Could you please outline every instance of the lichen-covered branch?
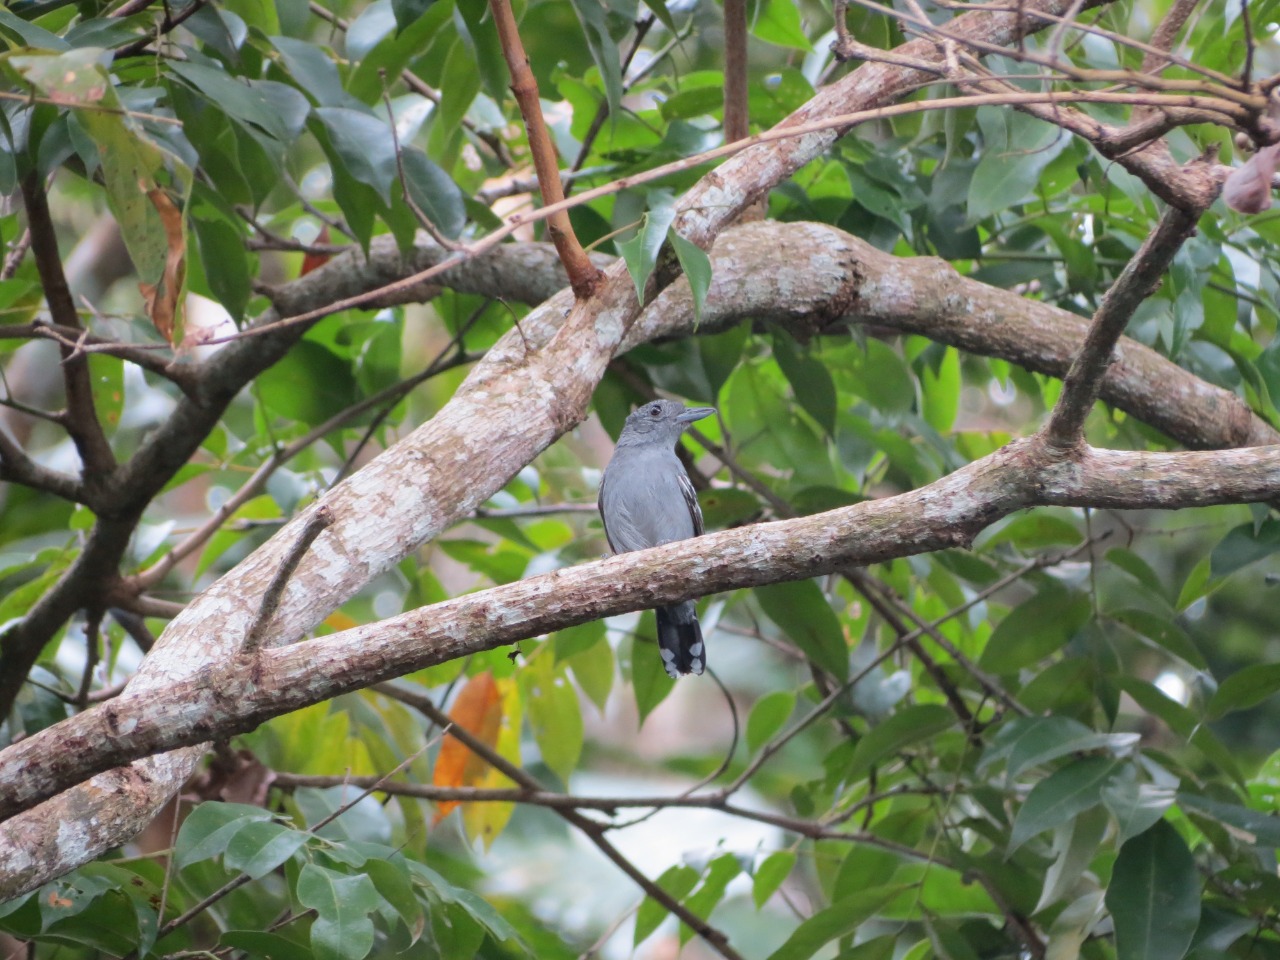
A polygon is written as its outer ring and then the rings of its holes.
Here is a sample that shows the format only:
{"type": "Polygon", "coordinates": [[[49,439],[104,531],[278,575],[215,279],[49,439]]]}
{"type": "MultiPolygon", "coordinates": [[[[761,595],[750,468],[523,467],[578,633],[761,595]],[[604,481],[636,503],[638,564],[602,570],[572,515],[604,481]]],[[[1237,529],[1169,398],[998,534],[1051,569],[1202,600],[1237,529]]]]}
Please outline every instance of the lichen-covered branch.
{"type": "MultiPolygon", "coordinates": [[[[1155,453],[1082,449],[1072,458],[1038,436],[1018,441],[927,486],[906,493],[811,516],[729,530],[636,553],[625,554],[474,593],[351,630],[266,651],[251,662],[228,657],[166,684],[131,685],[123,696],[39,732],[0,753],[0,817],[7,818],[97,773],[145,756],[250,730],[269,718],[420,669],[602,617],[744,587],[817,576],[842,569],[970,543],[985,527],[1017,510],[1042,505],[1106,507],[1112,509],[1169,509],[1270,500],[1280,496],[1280,445],[1213,452],[1155,453]]],[[[355,504],[333,505],[336,530],[365,513],[355,504]]]]}

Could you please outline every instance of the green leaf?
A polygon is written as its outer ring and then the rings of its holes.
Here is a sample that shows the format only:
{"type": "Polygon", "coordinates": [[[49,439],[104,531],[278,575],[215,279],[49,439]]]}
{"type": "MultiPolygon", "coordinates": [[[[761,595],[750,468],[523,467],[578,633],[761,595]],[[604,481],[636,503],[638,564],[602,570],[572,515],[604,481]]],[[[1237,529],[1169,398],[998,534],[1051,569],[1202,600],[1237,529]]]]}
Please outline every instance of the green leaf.
{"type": "Polygon", "coordinates": [[[241,804],[207,801],[197,806],[183,822],[175,842],[175,862],[180,869],[196,862],[214,857],[224,853],[235,835],[248,824],[271,819],[273,814],[263,808],[241,804]]]}
{"type": "Polygon", "coordinates": [[[623,92],[621,66],[619,58],[618,45],[609,34],[606,5],[598,0],[571,0],[583,28],[589,50],[603,80],[610,116],[617,119],[623,92]]]}
{"type": "Polygon", "coordinates": [[[849,935],[908,887],[904,886],[881,886],[868,889],[845,898],[820,911],[800,924],[781,947],[770,954],[768,960],[808,960],[821,948],[832,940],[849,935]]]}
{"type": "Polygon", "coordinates": [[[1062,648],[1087,621],[1091,612],[1088,597],[1083,594],[1069,591],[1053,581],[1046,581],[1037,594],[1011,611],[998,625],[986,645],[979,662],[983,668],[998,673],[1011,673],[1034,664],[1062,648]]]}
{"type": "Polygon", "coordinates": [[[315,956],[311,950],[305,946],[278,934],[253,930],[229,930],[221,934],[218,941],[219,946],[245,951],[248,956],[266,958],[270,960],[315,960],[315,956]]]}
{"type": "MultiPolygon", "coordinates": [[[[60,56],[14,56],[8,60],[44,94],[62,102],[83,103],[95,108],[78,110],[78,119],[98,147],[107,202],[117,221],[141,282],[156,283],[164,271],[167,249],[164,223],[149,193],[158,188],[158,178],[166,163],[163,153],[136,126],[118,113],[124,108],[100,61],[104,51],[89,48],[70,51],[60,56]]],[[[182,174],[186,169],[175,163],[174,173],[182,174]]]]}
{"type": "Polygon", "coordinates": [[[1036,784],[1019,810],[1013,826],[1006,855],[1010,855],[1026,841],[1044,831],[1053,829],[1101,802],[1103,787],[1121,766],[1121,762],[1109,757],[1088,757],[1071,763],[1036,784]]]}
{"type": "Polygon", "coordinates": [[[261,820],[247,824],[238,831],[227,847],[224,862],[229,869],[238,870],[255,879],[264,876],[286,861],[311,838],[311,833],[270,820],[261,820]]]}
{"type": "Polygon", "coordinates": [[[797,860],[796,853],[789,851],[776,851],[765,858],[754,871],[752,896],[757,910],[761,909],[788,877],[797,860]]]}
{"type": "Polygon", "coordinates": [[[280,143],[287,144],[296,139],[310,107],[304,96],[292,87],[268,81],[243,81],[211,66],[174,60],[168,66],[169,70],[199,96],[214,104],[228,115],[263,132],[280,143]]]}
{"type": "Polygon", "coordinates": [[[1100,808],[1091,808],[1055,829],[1053,854],[1055,859],[1046,872],[1040,898],[1032,913],[1036,913],[1068,896],[1097,853],[1108,824],[1107,813],[1100,808]]]}
{"type": "Polygon", "coordinates": [[[752,708],[748,718],[746,730],[746,739],[749,751],[753,753],[778,733],[794,711],[796,700],[795,694],[789,691],[778,690],[761,697],[752,708]]]}
{"type": "MultiPolygon", "coordinates": [[[[348,93],[357,101],[369,103],[379,98],[383,85],[382,76],[396,77],[416,58],[422,56],[442,27],[452,27],[453,3],[436,3],[414,21],[396,30],[394,11],[389,0],[376,0],[366,6],[346,33],[346,53],[356,63],[348,78],[347,85],[348,93]]],[[[480,85],[473,59],[469,95],[456,117],[452,106],[448,111],[452,131],[480,85]]],[[[451,83],[442,83],[441,88],[444,99],[449,99],[451,83]]],[[[459,40],[457,46],[465,51],[466,45],[459,40]]],[[[432,53],[439,57],[438,48],[433,48],[432,53]]]]}
{"type": "MultiPolygon", "coordinates": [[[[685,899],[684,904],[693,914],[703,919],[709,917],[712,911],[722,900],[729,883],[738,876],[742,869],[740,860],[735,854],[726,853],[714,858],[708,866],[705,877],[699,887],[685,899]]],[[[693,936],[693,930],[682,924],[680,932],[680,940],[683,945],[693,936]]]]}
{"type": "Polygon", "coordinates": [[[374,189],[385,204],[390,202],[390,191],[397,174],[395,149],[390,132],[385,122],[369,113],[353,109],[338,107],[319,107],[313,112],[325,127],[333,153],[330,157],[331,162],[341,164],[354,179],[374,189]]]}
{"type": "Polygon", "coordinates": [[[750,336],[750,325],[746,322],[737,324],[718,334],[701,336],[695,340],[703,371],[711,391],[708,401],[713,402],[741,360],[744,348],[750,336]]]}
{"type": "Polygon", "coordinates": [[[974,171],[968,198],[968,214],[971,221],[976,221],[1007,210],[1028,196],[1036,186],[1042,172],[1070,142],[1070,138],[1055,126],[1025,115],[998,107],[980,107],[977,111],[978,124],[982,131],[983,144],[978,165],[974,171]]]}
{"type": "Polygon", "coordinates": [[[688,281],[693,299],[695,319],[695,328],[700,324],[712,277],[711,261],[707,253],[694,243],[685,239],[673,230],[669,230],[668,235],[680,265],[688,281]]]}
{"type": "Polygon", "coordinates": [[[1248,666],[1236,672],[1222,682],[1210,700],[1206,711],[1209,719],[1218,719],[1233,711],[1250,709],[1256,706],[1280,690],[1280,664],[1271,663],[1248,666]]]}
{"type": "Polygon", "coordinates": [[[283,36],[276,36],[269,39],[280,55],[285,67],[303,92],[313,98],[321,106],[342,106],[353,102],[343,88],[341,76],[333,59],[317,45],[295,38],[283,36]]]}
{"type": "Polygon", "coordinates": [[[1102,794],[1103,803],[1116,819],[1118,826],[1120,843],[1124,842],[1150,828],[1172,804],[1176,795],[1172,789],[1136,781],[1114,778],[1103,787],[1102,794]]]}
{"type": "Polygon", "coordinates": [[[380,899],[372,880],[365,874],[347,875],[309,862],[302,869],[298,877],[296,894],[301,905],[317,911],[317,917],[311,928],[311,946],[318,960],[362,960],[372,949],[375,933],[374,925],[368,916],[378,905],[380,899]]]}
{"type": "Polygon", "coordinates": [[[125,400],[125,390],[123,361],[100,354],[91,354],[88,358],[89,375],[95,410],[103,426],[113,431],[118,427],[125,400]]]}
{"type": "Polygon", "coordinates": [[[813,580],[778,583],[754,588],[754,592],[765,614],[780,627],[804,654],[842,681],[848,679],[848,651],[839,621],[823,593],[813,580]]]}
{"type": "Polygon", "coordinates": [[[923,416],[930,426],[941,433],[951,430],[958,415],[963,384],[959,351],[952,347],[947,347],[942,360],[936,370],[931,366],[925,368],[921,374],[922,384],[921,399],[923,416]]]}
{"type": "Polygon", "coordinates": [[[304,423],[319,424],[355,403],[358,398],[358,389],[349,363],[326,347],[312,340],[304,339],[297,343],[283,359],[261,374],[256,382],[256,389],[265,407],[275,415],[304,423]]]}
{"type": "Polygon", "coordinates": [[[466,223],[466,214],[462,192],[454,181],[419,149],[411,147],[402,151],[402,160],[407,189],[412,200],[434,225],[447,237],[454,238],[458,237],[466,223]]]}
{"type": "Polygon", "coordinates": [[[1232,529],[1213,550],[1210,556],[1210,575],[1215,578],[1225,577],[1246,566],[1271,555],[1280,549],[1280,519],[1267,519],[1256,528],[1251,522],[1232,529]]]}
{"type": "Polygon", "coordinates": [[[1172,731],[1189,742],[1221,770],[1239,783],[1243,783],[1243,777],[1235,758],[1210,727],[1201,723],[1198,717],[1186,707],[1170,698],[1151,683],[1132,677],[1122,677],[1116,681],[1119,688],[1129,695],[1143,708],[1166,723],[1172,731]]]}
{"type": "Polygon", "coordinates": [[[1016,778],[1025,771],[1071,753],[1079,753],[1107,748],[1114,750],[1131,750],[1138,744],[1138,734],[1101,734],[1068,717],[1052,716],[1048,717],[1018,718],[1008,725],[1010,734],[1016,736],[1008,751],[1007,773],[1010,778],[1016,778]]]}
{"type": "Polygon", "coordinates": [[[787,379],[799,404],[822,428],[828,435],[834,435],[836,418],[837,398],[836,388],[831,375],[826,366],[810,353],[802,354],[789,334],[778,334],[773,339],[773,351],[774,357],[787,379]]]}
{"type": "Polygon", "coordinates": [[[635,285],[638,301],[643,303],[645,287],[656,264],[659,252],[676,212],[669,194],[654,191],[649,194],[649,211],[645,215],[640,229],[634,237],[617,245],[635,285]]]}
{"type": "Polygon", "coordinates": [[[698,493],[699,505],[703,513],[706,530],[722,529],[740,525],[746,521],[760,514],[762,509],[760,501],[755,494],[744,489],[714,487],[698,493]]]}
{"type": "Polygon", "coordinates": [[[760,40],[787,48],[809,52],[814,49],[803,31],[799,6],[790,0],[764,0],[757,7],[755,19],[751,26],[751,33],[760,40]]]}
{"type": "Polygon", "coordinates": [[[605,708],[614,680],[614,658],[612,649],[605,639],[605,627],[603,621],[595,621],[558,632],[554,637],[556,660],[566,665],[583,691],[602,712],[605,708]]]}
{"type": "MultiPolygon", "coordinates": [[[[669,868],[655,881],[659,887],[677,901],[682,901],[694,888],[700,877],[699,872],[688,865],[681,864],[669,868]]],[[[638,946],[654,932],[667,915],[667,908],[650,897],[646,897],[637,911],[633,941],[633,946],[638,946]]]]}
{"type": "Polygon", "coordinates": [[[531,728],[544,761],[566,784],[577,765],[583,744],[583,723],[577,695],[567,677],[564,668],[557,669],[552,657],[544,653],[533,658],[524,672],[527,692],[527,707],[531,728]]]}
{"type": "Polygon", "coordinates": [[[472,49],[475,64],[482,78],[485,91],[500,106],[510,93],[510,76],[495,24],[489,15],[489,3],[485,0],[458,0],[457,7],[466,26],[464,37],[472,49]]]}
{"type": "Polygon", "coordinates": [[[1216,586],[1211,577],[1211,561],[1209,557],[1203,557],[1191,570],[1181,588],[1175,607],[1180,612],[1185,611],[1192,603],[1211,592],[1216,586]]]}
{"type": "Polygon", "coordinates": [[[674,35],[678,33],[678,29],[664,0],[643,0],[645,5],[658,19],[667,29],[670,33],[674,35]]]}
{"type": "Polygon", "coordinates": [[[1255,846],[1270,848],[1280,848],[1280,816],[1255,810],[1235,804],[1226,803],[1186,792],[1180,792],[1177,797],[1178,804],[1185,810],[1193,810],[1231,827],[1235,836],[1255,846]],[[1241,831],[1246,835],[1241,837],[1241,831]]]}
{"type": "Polygon", "coordinates": [[[652,710],[670,694],[674,685],[664,668],[656,643],[656,626],[653,611],[644,611],[631,646],[631,681],[641,725],[652,710]]]}
{"type": "Polygon", "coordinates": [[[932,737],[952,727],[956,719],[949,709],[939,704],[921,704],[903,708],[871,729],[856,745],[847,775],[848,779],[854,781],[860,780],[877,764],[886,757],[895,754],[910,745],[932,737]]]}
{"type": "MultiPolygon", "coordinates": [[[[252,279],[243,237],[238,228],[207,204],[192,211],[190,220],[197,238],[198,250],[209,290],[237,323],[242,319],[251,294],[252,279]]],[[[197,194],[206,188],[198,182],[194,188],[197,194]]]]}
{"type": "Polygon", "coordinates": [[[403,30],[419,18],[434,4],[435,0],[392,0],[392,6],[398,29],[403,30]]]}
{"type": "Polygon", "coordinates": [[[1076,523],[1058,514],[1043,510],[1033,510],[1013,518],[984,544],[987,549],[1003,543],[1010,543],[1023,550],[1030,551],[1058,545],[1076,545],[1082,541],[1083,537],[1076,523]]]}
{"type": "Polygon", "coordinates": [[[413,887],[412,878],[408,868],[403,860],[370,858],[363,866],[381,897],[394,908],[404,923],[410,937],[410,943],[416,943],[424,931],[426,922],[423,907],[413,887]]]}
{"type": "Polygon", "coordinates": [[[1158,597],[1164,597],[1164,586],[1159,577],[1146,561],[1137,554],[1129,550],[1117,547],[1106,552],[1106,560],[1126,572],[1158,597]]]}
{"type": "Polygon", "coordinates": [[[1208,670],[1208,665],[1203,656],[1187,633],[1167,616],[1162,616],[1143,609],[1133,608],[1114,613],[1113,617],[1142,636],[1200,670],[1208,670]]]}
{"type": "Polygon", "coordinates": [[[1175,829],[1165,821],[1159,821],[1147,831],[1127,841],[1121,848],[1112,873],[1105,900],[1115,925],[1117,960],[1180,960],[1186,953],[1200,920],[1200,899],[1201,881],[1190,851],[1175,829]]]}

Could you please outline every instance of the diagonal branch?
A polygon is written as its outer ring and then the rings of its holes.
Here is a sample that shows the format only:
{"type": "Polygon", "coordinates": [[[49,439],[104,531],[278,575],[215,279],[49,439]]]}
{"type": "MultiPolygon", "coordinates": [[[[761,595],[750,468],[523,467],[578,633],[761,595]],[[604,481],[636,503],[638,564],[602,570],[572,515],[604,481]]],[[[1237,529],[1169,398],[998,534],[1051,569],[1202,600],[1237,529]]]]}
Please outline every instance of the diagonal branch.
{"type": "MultiPolygon", "coordinates": [[[[967,544],[991,523],[1029,506],[1090,506],[1112,509],[1166,509],[1262,501],[1280,497],[1280,445],[1217,452],[1147,453],[1076,447],[1070,457],[1038,436],[1019,440],[927,486],[902,494],[800,518],[734,529],[590,563],[474,593],[321,638],[262,651],[251,664],[228,657],[180,677],[132,684],[122,696],[41,731],[0,752],[0,818],[7,818],[103,770],[162,751],[246,732],[268,719],[417,670],[596,619],[733,589],[812,577],[847,568],[967,544]]],[[[337,535],[353,509],[366,521],[368,511],[346,506],[331,529],[337,535]]],[[[297,522],[283,530],[286,545],[294,544],[297,522]]],[[[233,637],[242,635],[223,616],[222,631],[233,637]]],[[[329,537],[311,556],[334,551],[329,537]]],[[[178,620],[200,609],[193,603],[178,620]]]]}
{"type": "Polygon", "coordinates": [[[1049,444],[1061,450],[1079,444],[1085,419],[1094,406],[1117,343],[1137,307],[1156,290],[1179,249],[1194,231],[1199,212],[1172,207],[1165,212],[1155,230],[1150,234],[1105,295],[1095,315],[1085,340],[1064,380],[1062,392],[1042,435],[1049,444]]]}

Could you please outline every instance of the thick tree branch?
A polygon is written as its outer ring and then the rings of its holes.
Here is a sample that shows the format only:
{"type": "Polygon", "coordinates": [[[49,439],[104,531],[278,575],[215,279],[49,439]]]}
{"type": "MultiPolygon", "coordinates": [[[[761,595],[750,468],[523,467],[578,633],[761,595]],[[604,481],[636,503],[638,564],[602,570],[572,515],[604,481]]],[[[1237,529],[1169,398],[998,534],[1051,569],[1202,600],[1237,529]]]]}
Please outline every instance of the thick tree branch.
{"type": "MultiPolygon", "coordinates": [[[[621,555],[453,599],[376,623],[261,653],[250,665],[229,658],[206,666],[186,678],[129,688],[121,697],[37,733],[0,753],[0,817],[7,818],[96,773],[158,752],[249,731],[267,719],[416,670],[606,616],[743,587],[816,576],[841,569],[970,543],[983,528],[1015,511],[1034,506],[1089,506],[1113,509],[1165,509],[1262,501],[1280,497],[1280,445],[1218,452],[1148,453],[1084,448],[1073,459],[1036,437],[1018,441],[919,490],[811,516],[720,532],[646,551],[621,555]]],[[[335,513],[335,532],[351,518],[335,513]]]]}

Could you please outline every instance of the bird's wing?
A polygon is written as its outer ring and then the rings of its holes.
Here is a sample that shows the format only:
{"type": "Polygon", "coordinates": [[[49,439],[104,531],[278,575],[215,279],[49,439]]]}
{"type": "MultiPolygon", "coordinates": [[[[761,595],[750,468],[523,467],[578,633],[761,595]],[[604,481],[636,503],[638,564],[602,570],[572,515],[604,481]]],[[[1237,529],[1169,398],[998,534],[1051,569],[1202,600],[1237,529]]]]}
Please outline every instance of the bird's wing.
{"type": "Polygon", "coordinates": [[[598,496],[597,505],[605,535],[611,549],[615,554],[619,552],[612,539],[609,532],[605,506],[606,488],[608,477],[608,471],[606,470],[601,479],[598,496]]]}
{"type": "Polygon", "coordinates": [[[678,482],[680,490],[693,522],[694,536],[701,535],[704,531],[704,525],[703,518],[697,498],[696,491],[686,472],[681,464],[678,474],[678,482]]]}

